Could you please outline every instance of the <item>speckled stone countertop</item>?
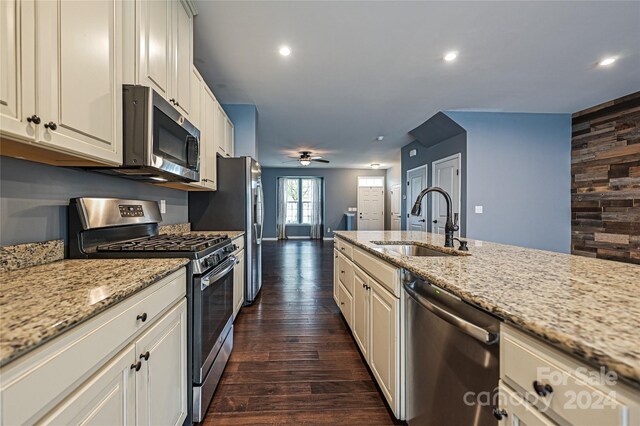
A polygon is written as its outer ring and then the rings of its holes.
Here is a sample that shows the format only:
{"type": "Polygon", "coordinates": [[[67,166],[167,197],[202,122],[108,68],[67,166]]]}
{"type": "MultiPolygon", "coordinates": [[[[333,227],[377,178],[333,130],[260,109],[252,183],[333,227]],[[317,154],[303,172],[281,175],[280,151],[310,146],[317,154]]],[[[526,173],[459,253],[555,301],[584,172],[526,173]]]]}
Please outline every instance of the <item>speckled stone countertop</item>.
{"type": "Polygon", "coordinates": [[[526,331],[536,335],[562,350],[583,359],[593,365],[605,367],[615,372],[635,386],[640,386],[640,266],[623,263],[493,243],[469,240],[469,256],[423,257],[407,257],[389,250],[383,252],[372,241],[407,243],[412,242],[444,250],[444,236],[412,231],[335,231],[336,235],[372,253],[389,262],[423,277],[440,287],[526,331]]]}
{"type": "Polygon", "coordinates": [[[0,367],[33,349],[145,288],[187,264],[189,259],[169,259],[129,259],[63,260],[51,263],[8,272],[0,272],[0,367]]]}
{"type": "Polygon", "coordinates": [[[161,225],[159,230],[161,234],[167,234],[171,233],[180,234],[186,233],[208,235],[219,235],[226,234],[232,239],[236,238],[240,236],[244,235],[245,231],[235,231],[221,230],[205,231],[191,230],[191,223],[181,223],[183,224],[161,225]]]}
{"type": "Polygon", "coordinates": [[[49,241],[30,243],[0,247],[0,271],[5,272],[58,261],[63,259],[65,252],[63,240],[51,240],[49,241]]]}

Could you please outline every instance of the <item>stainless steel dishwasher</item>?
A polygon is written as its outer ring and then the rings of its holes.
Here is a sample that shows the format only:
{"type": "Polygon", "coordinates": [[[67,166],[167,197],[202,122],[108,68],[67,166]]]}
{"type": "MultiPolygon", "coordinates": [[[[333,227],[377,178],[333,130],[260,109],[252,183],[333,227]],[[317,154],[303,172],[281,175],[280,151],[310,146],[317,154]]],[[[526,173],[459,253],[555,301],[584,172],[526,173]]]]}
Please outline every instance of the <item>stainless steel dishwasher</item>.
{"type": "Polygon", "coordinates": [[[403,271],[406,342],[406,418],[409,425],[498,425],[493,413],[499,377],[499,320],[491,315],[474,307],[455,296],[414,275],[407,271],[403,271]]]}

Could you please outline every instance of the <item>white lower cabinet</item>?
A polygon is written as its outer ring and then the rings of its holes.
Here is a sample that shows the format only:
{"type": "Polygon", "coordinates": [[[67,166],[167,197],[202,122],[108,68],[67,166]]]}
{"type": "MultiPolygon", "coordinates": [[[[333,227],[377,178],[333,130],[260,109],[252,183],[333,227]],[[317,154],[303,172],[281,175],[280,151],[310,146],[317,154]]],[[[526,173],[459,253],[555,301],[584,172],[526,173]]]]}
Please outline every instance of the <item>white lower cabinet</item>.
{"type": "MultiPolygon", "coordinates": [[[[392,282],[383,285],[375,279],[365,269],[370,270],[372,265],[376,268],[393,268],[381,260],[381,265],[374,265],[369,261],[363,265],[353,263],[344,253],[352,253],[354,249],[348,243],[337,239],[337,245],[342,251],[334,250],[334,289],[338,286],[338,300],[339,306],[352,332],[354,339],[373,374],[395,416],[399,419],[403,419],[402,405],[403,391],[401,369],[402,368],[401,316],[399,298],[390,292],[389,288],[395,288],[398,283],[392,282]],[[347,288],[353,289],[350,294],[347,288]]],[[[389,274],[393,278],[399,274],[389,274]]]]}
{"type": "Polygon", "coordinates": [[[369,280],[368,275],[355,266],[353,276],[353,317],[352,332],[356,342],[366,360],[370,361],[369,352],[370,310],[370,303],[369,280]]]}
{"type": "Polygon", "coordinates": [[[0,424],[48,424],[157,425],[162,424],[181,425],[187,416],[187,365],[186,274],[183,268],[80,325],[0,369],[0,424]]]}
{"type": "Polygon", "coordinates": [[[399,375],[400,333],[399,300],[392,295],[374,280],[369,280],[370,317],[369,365],[391,407],[396,407],[399,394],[399,375]]]}
{"type": "Polygon", "coordinates": [[[237,262],[234,271],[234,287],[233,291],[234,309],[233,316],[235,321],[235,319],[244,302],[245,272],[245,253],[244,249],[243,249],[236,253],[237,262]]]}
{"type": "Polygon", "coordinates": [[[136,425],[157,425],[162,424],[181,425],[187,414],[187,375],[186,300],[174,308],[139,338],[135,345],[138,360],[135,365],[142,365],[136,373],[136,425]]]}
{"type": "Polygon", "coordinates": [[[91,379],[84,384],[51,413],[40,421],[44,424],[72,424],[95,425],[116,425],[135,424],[135,395],[135,370],[130,367],[136,355],[135,345],[131,344],[104,367],[91,379]]]}
{"type": "Polygon", "coordinates": [[[338,250],[334,248],[334,265],[333,269],[334,273],[333,280],[333,297],[335,302],[339,305],[339,286],[340,282],[339,279],[338,250]]]}

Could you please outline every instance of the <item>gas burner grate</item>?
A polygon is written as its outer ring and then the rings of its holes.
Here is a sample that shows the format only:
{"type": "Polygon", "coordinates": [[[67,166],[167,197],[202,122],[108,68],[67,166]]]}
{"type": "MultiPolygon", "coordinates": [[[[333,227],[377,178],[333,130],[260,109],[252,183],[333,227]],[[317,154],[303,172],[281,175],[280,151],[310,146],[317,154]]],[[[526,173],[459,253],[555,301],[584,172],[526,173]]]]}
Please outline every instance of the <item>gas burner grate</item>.
{"type": "Polygon", "coordinates": [[[180,234],[165,234],[160,235],[98,246],[96,251],[107,252],[140,251],[144,252],[153,251],[192,252],[199,252],[229,239],[227,235],[180,234]]]}

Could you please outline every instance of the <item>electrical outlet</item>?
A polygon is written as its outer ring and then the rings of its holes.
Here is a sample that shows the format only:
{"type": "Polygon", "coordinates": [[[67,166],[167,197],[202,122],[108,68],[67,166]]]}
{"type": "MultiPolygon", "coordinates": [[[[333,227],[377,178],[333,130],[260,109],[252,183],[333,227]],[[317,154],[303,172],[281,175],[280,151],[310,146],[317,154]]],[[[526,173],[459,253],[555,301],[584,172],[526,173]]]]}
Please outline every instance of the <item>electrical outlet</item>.
{"type": "Polygon", "coordinates": [[[417,151],[418,150],[414,149],[410,151],[409,154],[410,157],[413,157],[417,155],[417,151]]]}
{"type": "Polygon", "coordinates": [[[166,200],[160,200],[160,210],[161,214],[165,214],[166,212],[166,200]]]}
{"type": "Polygon", "coordinates": [[[475,246],[480,247],[482,247],[483,243],[482,241],[476,240],[475,242],[475,246]]]}
{"type": "Polygon", "coordinates": [[[475,206],[475,213],[478,214],[482,214],[483,212],[483,206],[480,205],[478,206],[479,205],[475,206]]]}

